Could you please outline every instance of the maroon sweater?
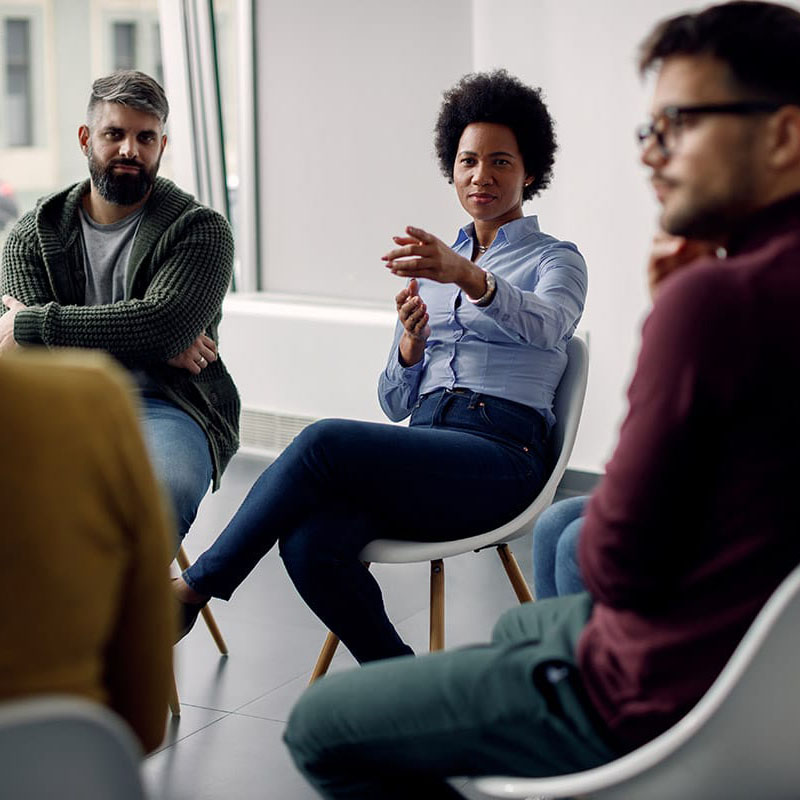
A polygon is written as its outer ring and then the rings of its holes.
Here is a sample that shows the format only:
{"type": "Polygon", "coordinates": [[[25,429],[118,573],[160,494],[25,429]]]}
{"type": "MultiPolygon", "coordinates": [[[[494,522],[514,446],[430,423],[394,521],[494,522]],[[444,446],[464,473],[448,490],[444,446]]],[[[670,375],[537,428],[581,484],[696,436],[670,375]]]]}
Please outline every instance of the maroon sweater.
{"type": "Polygon", "coordinates": [[[605,477],[589,504],[580,542],[580,567],[596,606],[577,647],[579,663],[592,702],[621,742],[633,747],[654,737],[682,717],[709,688],[769,595],[800,560],[800,468],[800,402],[797,391],[800,362],[800,194],[755,214],[731,241],[726,260],[703,259],[671,277],[662,288],[644,328],[637,369],[629,389],[629,411],[605,477]]]}

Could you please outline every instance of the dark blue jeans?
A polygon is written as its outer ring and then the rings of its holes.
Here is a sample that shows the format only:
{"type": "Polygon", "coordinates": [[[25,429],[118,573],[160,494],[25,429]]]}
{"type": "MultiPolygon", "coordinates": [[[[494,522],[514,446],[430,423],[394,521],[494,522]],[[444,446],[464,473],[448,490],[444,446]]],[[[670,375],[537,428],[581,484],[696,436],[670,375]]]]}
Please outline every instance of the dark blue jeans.
{"type": "Polygon", "coordinates": [[[277,541],[287,570],[303,599],[361,662],[410,653],[386,615],[379,586],[358,558],[363,547],[376,537],[417,541],[440,541],[474,535],[504,523],[522,510],[538,492],[546,476],[546,423],[537,412],[513,402],[461,390],[439,390],[423,397],[412,415],[410,427],[332,419],[320,421],[305,429],[256,482],[236,514],[212,546],[183,575],[189,585],[202,594],[227,599],[277,541]]]}

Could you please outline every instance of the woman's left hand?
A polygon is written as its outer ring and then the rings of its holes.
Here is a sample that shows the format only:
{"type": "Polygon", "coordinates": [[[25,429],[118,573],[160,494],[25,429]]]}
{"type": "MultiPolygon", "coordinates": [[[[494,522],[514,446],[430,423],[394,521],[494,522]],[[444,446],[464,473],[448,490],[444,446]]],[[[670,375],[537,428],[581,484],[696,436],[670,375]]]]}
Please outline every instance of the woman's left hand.
{"type": "MultiPolygon", "coordinates": [[[[484,282],[483,271],[467,259],[459,255],[435,236],[422,229],[410,226],[405,229],[407,236],[396,236],[392,239],[399,246],[381,257],[393,274],[408,278],[425,278],[441,283],[454,283],[469,293],[470,288],[477,290],[484,282]]],[[[478,291],[477,297],[483,293],[478,291]]]]}

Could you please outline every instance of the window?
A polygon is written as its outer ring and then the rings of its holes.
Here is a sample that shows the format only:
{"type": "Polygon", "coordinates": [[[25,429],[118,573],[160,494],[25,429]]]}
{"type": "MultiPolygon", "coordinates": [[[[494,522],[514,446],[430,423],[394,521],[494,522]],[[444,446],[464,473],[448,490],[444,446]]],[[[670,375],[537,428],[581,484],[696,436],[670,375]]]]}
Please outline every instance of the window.
{"type": "Polygon", "coordinates": [[[164,87],[164,73],[162,53],[161,49],[160,26],[157,22],[152,25],[153,77],[164,87]]]}
{"type": "Polygon", "coordinates": [[[129,22],[115,22],[113,25],[113,66],[114,70],[125,70],[134,69],[137,63],[136,52],[136,27],[135,23],[129,22]]]}
{"type": "Polygon", "coordinates": [[[33,144],[32,106],[31,87],[31,46],[30,21],[26,19],[13,19],[9,18],[5,20],[6,62],[6,144],[12,147],[29,146],[33,144]]]}
{"type": "MultiPolygon", "coordinates": [[[[78,146],[76,131],[83,118],[92,81],[119,68],[141,69],[163,83],[162,57],[159,39],[159,0],[85,0],[81,3],[58,0],[0,0],[0,244],[17,217],[32,208],[38,198],[87,176],[86,158],[78,146]]],[[[167,147],[159,174],[172,178],[172,149],[167,147]]],[[[179,113],[170,119],[170,135],[179,131],[184,121],[179,113]]],[[[173,39],[177,28],[164,28],[173,39]]],[[[166,8],[182,4],[162,3],[166,8]]]]}

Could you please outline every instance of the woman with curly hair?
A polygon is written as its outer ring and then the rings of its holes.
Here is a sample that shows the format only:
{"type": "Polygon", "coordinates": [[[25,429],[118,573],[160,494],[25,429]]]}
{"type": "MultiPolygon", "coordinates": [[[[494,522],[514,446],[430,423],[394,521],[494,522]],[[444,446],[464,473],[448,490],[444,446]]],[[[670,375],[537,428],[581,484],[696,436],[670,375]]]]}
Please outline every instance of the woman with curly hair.
{"type": "Polygon", "coordinates": [[[387,617],[378,584],[358,557],[365,544],[376,538],[434,541],[467,537],[500,525],[518,514],[536,495],[548,474],[547,437],[553,422],[552,399],[566,363],[565,347],[582,313],[587,282],[585,264],[575,246],[540,232],[536,217],[523,217],[522,204],[548,184],[556,146],[551,119],[539,93],[502,71],[468,75],[446,94],[435,131],[439,163],[472,221],[460,230],[452,248],[424,229],[408,226],[383,259],[393,274],[410,280],[396,296],[398,323],[388,363],[379,380],[379,402],[391,421],[411,418],[409,427],[344,420],[324,420],[307,427],[262,475],[217,541],[174,584],[188,630],[209,597],[228,598],[276,541],[290,577],[306,602],[361,663],[411,653],[387,617]]]}

